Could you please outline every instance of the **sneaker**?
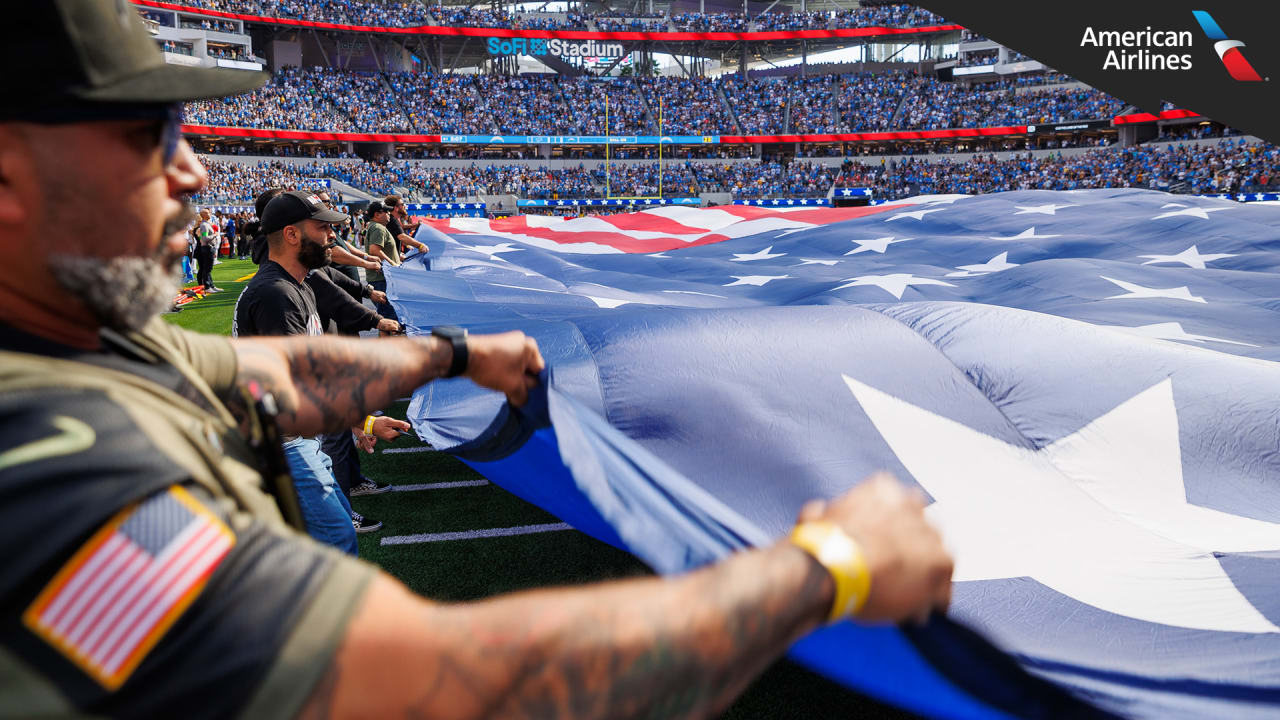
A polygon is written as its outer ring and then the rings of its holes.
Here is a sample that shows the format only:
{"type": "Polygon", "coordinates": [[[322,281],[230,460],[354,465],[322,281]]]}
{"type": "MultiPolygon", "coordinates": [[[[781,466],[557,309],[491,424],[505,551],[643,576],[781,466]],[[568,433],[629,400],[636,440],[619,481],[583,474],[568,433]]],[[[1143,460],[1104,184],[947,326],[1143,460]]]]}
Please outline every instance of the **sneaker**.
{"type": "Polygon", "coordinates": [[[390,491],[393,489],[391,484],[379,485],[373,481],[366,478],[360,483],[351,487],[348,496],[353,497],[382,494],[390,491]]]}
{"type": "Polygon", "coordinates": [[[357,512],[352,511],[352,522],[355,533],[362,533],[375,532],[379,530],[383,527],[383,523],[366,517],[357,512]]]}

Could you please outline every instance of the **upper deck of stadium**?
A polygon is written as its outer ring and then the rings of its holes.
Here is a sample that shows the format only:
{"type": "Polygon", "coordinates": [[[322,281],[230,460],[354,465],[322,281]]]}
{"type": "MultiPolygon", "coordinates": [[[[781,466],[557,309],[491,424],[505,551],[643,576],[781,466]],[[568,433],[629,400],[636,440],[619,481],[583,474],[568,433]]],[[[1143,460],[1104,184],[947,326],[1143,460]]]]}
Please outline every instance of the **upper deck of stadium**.
{"type": "Polygon", "coordinates": [[[745,2],[741,7],[670,3],[625,8],[602,4],[561,4],[558,12],[545,11],[552,3],[484,7],[362,0],[189,0],[183,5],[156,0],[134,0],[171,62],[214,65],[273,73],[271,84],[252,95],[188,106],[188,132],[212,139],[334,143],[359,142],[562,145],[607,143],[697,145],[732,143],[903,141],[1030,134],[1069,122],[1074,130],[1104,132],[1115,126],[1110,119],[1134,108],[919,8],[902,4],[809,7],[745,2]],[[847,33],[860,37],[758,39],[761,33],[847,33]],[[425,31],[407,36],[386,36],[376,31],[389,28],[425,31]]]}

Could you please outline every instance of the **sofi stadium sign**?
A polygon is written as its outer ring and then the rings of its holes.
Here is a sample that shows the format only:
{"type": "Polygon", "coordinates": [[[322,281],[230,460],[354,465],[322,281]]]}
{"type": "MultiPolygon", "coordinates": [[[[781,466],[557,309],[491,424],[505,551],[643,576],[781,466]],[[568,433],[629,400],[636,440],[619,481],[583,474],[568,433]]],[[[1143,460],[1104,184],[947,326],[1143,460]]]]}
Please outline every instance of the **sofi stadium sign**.
{"type": "Polygon", "coordinates": [[[555,38],[549,39],[527,38],[504,38],[490,37],[487,41],[487,49],[490,55],[514,55],[572,57],[621,57],[624,53],[623,44],[615,42],[603,42],[594,40],[574,41],[555,38]]]}

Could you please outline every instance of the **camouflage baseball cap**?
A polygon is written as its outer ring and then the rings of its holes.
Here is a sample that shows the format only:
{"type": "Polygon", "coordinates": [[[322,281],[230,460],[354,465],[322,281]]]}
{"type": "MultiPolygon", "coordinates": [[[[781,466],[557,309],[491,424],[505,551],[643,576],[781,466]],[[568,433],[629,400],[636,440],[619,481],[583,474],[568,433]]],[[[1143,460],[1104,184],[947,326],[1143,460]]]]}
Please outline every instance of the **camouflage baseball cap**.
{"type": "Polygon", "coordinates": [[[56,121],[74,118],[78,113],[171,104],[183,101],[221,97],[250,91],[266,83],[267,73],[237,70],[168,65],[133,4],[125,0],[25,0],[6,8],[6,19],[11,30],[10,40],[0,46],[0,62],[9,69],[0,81],[6,101],[0,108],[0,120],[56,121]]]}

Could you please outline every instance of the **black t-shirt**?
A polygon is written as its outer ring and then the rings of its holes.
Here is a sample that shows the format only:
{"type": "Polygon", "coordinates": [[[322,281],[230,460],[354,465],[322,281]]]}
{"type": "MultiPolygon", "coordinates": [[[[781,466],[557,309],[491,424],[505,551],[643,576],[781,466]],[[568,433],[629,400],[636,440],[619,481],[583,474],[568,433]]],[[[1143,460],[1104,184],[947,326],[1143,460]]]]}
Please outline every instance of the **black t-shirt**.
{"type": "Polygon", "coordinates": [[[280,265],[267,258],[261,263],[257,273],[242,292],[236,304],[233,326],[233,335],[245,337],[254,336],[321,335],[324,327],[319,316],[314,290],[306,283],[300,283],[280,265]]]}
{"type": "Polygon", "coordinates": [[[404,234],[404,231],[401,225],[395,217],[391,217],[386,225],[386,226],[392,237],[396,240],[398,248],[402,256],[404,254],[405,250],[404,244],[400,241],[400,235],[404,234]]]}
{"type": "MultiPolygon", "coordinates": [[[[148,435],[147,429],[107,392],[69,387],[0,393],[0,505],[6,512],[0,535],[0,654],[11,669],[16,662],[28,672],[0,685],[0,707],[23,715],[20,705],[42,699],[69,704],[73,712],[103,717],[227,717],[241,714],[263,683],[290,660],[280,654],[295,632],[324,633],[328,629],[299,625],[314,602],[331,593],[330,572],[339,558],[302,537],[277,534],[258,521],[231,523],[228,505],[212,497],[148,435]],[[202,572],[196,579],[168,568],[179,566],[166,558],[189,558],[188,572],[202,572]]],[[[191,397],[190,382],[173,367],[115,337],[106,336],[100,351],[82,351],[0,325],[0,348],[131,373],[191,397]]]]}
{"type": "Polygon", "coordinates": [[[365,286],[343,274],[339,268],[329,265],[308,273],[305,281],[314,293],[322,327],[329,329],[331,321],[339,333],[352,334],[375,328],[382,317],[361,303],[365,286]]]}

